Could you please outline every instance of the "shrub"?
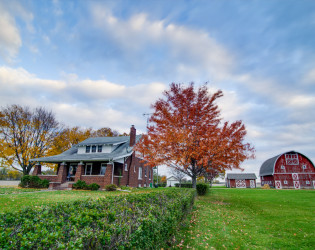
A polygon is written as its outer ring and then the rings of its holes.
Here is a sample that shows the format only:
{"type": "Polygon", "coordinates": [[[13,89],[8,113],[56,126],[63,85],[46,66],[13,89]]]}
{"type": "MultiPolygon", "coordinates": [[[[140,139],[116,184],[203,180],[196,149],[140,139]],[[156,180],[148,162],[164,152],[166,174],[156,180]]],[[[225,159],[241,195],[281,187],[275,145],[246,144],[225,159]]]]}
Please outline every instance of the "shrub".
{"type": "Polygon", "coordinates": [[[77,182],[73,184],[73,188],[76,189],[86,189],[87,187],[87,185],[85,181],[78,180],[77,182]]]}
{"type": "Polygon", "coordinates": [[[38,176],[34,176],[26,175],[21,178],[21,182],[19,184],[20,187],[25,188],[48,188],[49,186],[49,181],[47,180],[41,180],[38,176]]]}
{"type": "Polygon", "coordinates": [[[106,191],[115,191],[117,188],[118,187],[114,184],[108,184],[110,185],[106,185],[105,188],[106,191]]]}
{"type": "Polygon", "coordinates": [[[208,184],[202,183],[198,183],[196,186],[197,194],[200,195],[204,195],[208,192],[209,186],[208,184]]]}
{"type": "Polygon", "coordinates": [[[120,190],[132,190],[132,187],[124,186],[119,187],[122,189],[120,190]]]}
{"type": "Polygon", "coordinates": [[[138,249],[140,245],[142,249],[155,249],[168,248],[167,243],[177,231],[180,224],[192,207],[194,200],[195,191],[191,189],[182,189],[178,190],[170,189],[161,189],[154,192],[107,197],[96,200],[90,200],[66,202],[62,202],[41,207],[29,207],[16,212],[4,213],[0,214],[0,249],[138,249]]]}
{"type": "Polygon", "coordinates": [[[100,187],[101,186],[96,183],[91,183],[93,184],[88,185],[88,189],[94,191],[99,189],[100,187]]]}
{"type": "Polygon", "coordinates": [[[89,185],[87,185],[85,181],[78,180],[77,182],[73,184],[73,188],[76,189],[90,190],[94,191],[99,189],[100,187],[101,186],[96,183],[93,183],[89,185]]]}

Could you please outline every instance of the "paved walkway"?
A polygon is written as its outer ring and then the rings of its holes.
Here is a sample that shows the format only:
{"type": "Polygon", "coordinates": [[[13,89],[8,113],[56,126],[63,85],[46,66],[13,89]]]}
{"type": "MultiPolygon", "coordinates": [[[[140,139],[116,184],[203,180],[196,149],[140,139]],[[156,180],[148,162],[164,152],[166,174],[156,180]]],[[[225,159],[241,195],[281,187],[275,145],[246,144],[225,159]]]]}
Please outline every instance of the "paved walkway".
{"type": "Polygon", "coordinates": [[[19,186],[17,185],[21,182],[19,181],[12,181],[0,180],[0,186],[19,186]]]}

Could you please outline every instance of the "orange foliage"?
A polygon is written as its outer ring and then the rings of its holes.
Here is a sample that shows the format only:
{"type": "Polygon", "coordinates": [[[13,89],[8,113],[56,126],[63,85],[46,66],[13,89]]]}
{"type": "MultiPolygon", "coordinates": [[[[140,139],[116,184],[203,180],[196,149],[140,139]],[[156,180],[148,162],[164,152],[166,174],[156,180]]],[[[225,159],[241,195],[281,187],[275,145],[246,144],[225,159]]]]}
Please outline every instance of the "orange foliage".
{"type": "Polygon", "coordinates": [[[202,175],[207,171],[212,172],[214,168],[220,173],[227,169],[235,168],[240,169],[240,163],[249,158],[254,158],[254,148],[248,143],[244,143],[244,139],[246,135],[246,130],[242,121],[236,121],[232,123],[222,121],[220,117],[220,111],[215,101],[224,95],[220,90],[209,96],[207,85],[204,85],[195,91],[193,82],[187,88],[180,84],[170,84],[170,90],[164,92],[164,99],[160,99],[152,105],[154,112],[149,120],[151,125],[148,128],[148,134],[143,136],[139,143],[136,145],[136,149],[144,155],[144,159],[149,165],[154,166],[163,164],[170,165],[175,163],[183,169],[185,173],[195,178],[202,175]]]}

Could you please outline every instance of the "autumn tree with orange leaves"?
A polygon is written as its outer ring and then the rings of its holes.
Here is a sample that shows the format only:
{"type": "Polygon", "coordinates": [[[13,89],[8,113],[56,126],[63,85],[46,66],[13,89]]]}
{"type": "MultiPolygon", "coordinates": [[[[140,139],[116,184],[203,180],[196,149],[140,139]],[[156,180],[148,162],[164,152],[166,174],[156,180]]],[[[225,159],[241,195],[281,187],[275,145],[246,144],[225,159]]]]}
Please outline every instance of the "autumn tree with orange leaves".
{"type": "Polygon", "coordinates": [[[172,166],[176,165],[183,172],[192,178],[193,187],[196,188],[196,179],[200,176],[206,176],[207,172],[212,172],[215,168],[219,173],[233,168],[237,169],[241,169],[240,164],[247,159],[254,158],[254,147],[248,143],[244,142],[246,134],[245,125],[240,121],[236,121],[232,123],[222,121],[220,117],[220,111],[216,103],[217,99],[223,96],[222,90],[210,95],[206,84],[195,90],[193,82],[187,87],[183,86],[185,85],[172,83],[169,90],[164,92],[164,98],[157,100],[151,107],[155,110],[149,120],[148,133],[144,135],[136,146],[136,150],[143,155],[144,160],[151,166],[163,165],[172,166]]]}

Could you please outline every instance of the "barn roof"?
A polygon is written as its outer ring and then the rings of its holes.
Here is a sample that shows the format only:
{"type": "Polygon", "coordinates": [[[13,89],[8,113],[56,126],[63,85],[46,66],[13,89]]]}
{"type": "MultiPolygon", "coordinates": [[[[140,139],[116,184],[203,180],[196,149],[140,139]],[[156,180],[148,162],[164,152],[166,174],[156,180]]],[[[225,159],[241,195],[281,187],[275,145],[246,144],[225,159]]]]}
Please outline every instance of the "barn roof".
{"type": "Polygon", "coordinates": [[[298,152],[294,151],[288,151],[290,152],[286,152],[273,157],[265,161],[262,165],[260,169],[259,176],[263,176],[272,175],[274,174],[274,168],[277,161],[279,157],[283,155],[283,154],[296,153],[301,155],[308,159],[311,163],[314,167],[314,165],[310,159],[304,155],[298,152]]]}
{"type": "Polygon", "coordinates": [[[251,179],[257,179],[256,175],[253,173],[228,173],[227,175],[227,179],[234,179],[238,180],[251,179]]]}

